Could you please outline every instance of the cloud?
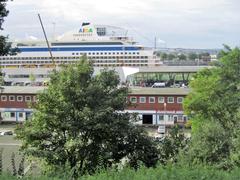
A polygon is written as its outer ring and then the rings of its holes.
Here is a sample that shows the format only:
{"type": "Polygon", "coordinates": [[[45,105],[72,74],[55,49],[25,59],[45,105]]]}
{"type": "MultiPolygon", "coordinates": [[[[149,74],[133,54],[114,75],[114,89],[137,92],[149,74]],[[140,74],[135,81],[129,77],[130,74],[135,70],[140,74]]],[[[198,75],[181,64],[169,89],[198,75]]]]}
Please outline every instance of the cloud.
{"type": "Polygon", "coordinates": [[[47,31],[51,34],[53,30],[52,22],[56,22],[56,32],[60,34],[68,30],[79,27],[81,22],[88,21],[99,24],[107,24],[129,28],[129,33],[140,39],[143,43],[149,44],[153,44],[154,35],[173,46],[181,44],[184,46],[193,46],[198,47],[198,43],[207,47],[210,44],[220,47],[223,42],[219,39],[223,37],[234,44],[238,45],[237,39],[240,29],[240,13],[238,9],[240,6],[240,1],[236,0],[158,0],[100,0],[102,1],[90,0],[83,1],[75,0],[24,0],[16,0],[7,4],[10,10],[10,14],[6,21],[5,28],[14,37],[22,36],[26,33],[33,34],[39,37],[41,36],[41,31],[36,13],[40,13],[46,27],[47,31]],[[208,39],[203,42],[203,37],[208,37],[208,39]]]}

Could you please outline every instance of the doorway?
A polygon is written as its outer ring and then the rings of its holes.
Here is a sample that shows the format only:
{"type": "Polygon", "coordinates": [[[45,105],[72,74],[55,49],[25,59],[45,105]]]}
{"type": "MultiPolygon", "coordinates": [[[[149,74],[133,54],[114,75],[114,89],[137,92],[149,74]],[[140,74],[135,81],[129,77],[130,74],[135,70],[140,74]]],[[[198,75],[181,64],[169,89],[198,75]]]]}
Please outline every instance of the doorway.
{"type": "Polygon", "coordinates": [[[153,115],[143,115],[143,124],[153,124],[153,115]]]}

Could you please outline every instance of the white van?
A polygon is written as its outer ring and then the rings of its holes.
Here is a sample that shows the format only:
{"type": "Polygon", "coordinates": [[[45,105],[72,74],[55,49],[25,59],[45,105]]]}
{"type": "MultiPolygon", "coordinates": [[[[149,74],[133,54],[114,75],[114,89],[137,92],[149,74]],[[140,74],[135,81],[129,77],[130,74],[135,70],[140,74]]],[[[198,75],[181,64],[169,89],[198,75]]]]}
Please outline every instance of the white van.
{"type": "Polygon", "coordinates": [[[152,87],[153,88],[161,88],[166,86],[166,83],[164,82],[157,82],[153,84],[152,87]]]}
{"type": "Polygon", "coordinates": [[[158,126],[157,132],[160,134],[165,134],[166,132],[166,126],[165,125],[162,125],[158,126]]]}

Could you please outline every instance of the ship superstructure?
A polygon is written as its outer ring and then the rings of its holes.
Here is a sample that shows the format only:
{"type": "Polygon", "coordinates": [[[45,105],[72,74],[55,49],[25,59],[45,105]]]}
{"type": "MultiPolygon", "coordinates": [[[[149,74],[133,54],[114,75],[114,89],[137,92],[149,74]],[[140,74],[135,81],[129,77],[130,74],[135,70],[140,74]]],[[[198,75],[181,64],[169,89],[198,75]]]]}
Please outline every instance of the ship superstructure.
{"type": "MultiPolygon", "coordinates": [[[[80,29],[68,32],[64,34],[56,39],[51,41],[51,49],[56,67],[59,68],[64,64],[74,63],[79,60],[81,56],[86,55],[93,63],[94,67],[98,68],[109,67],[121,67],[125,66],[132,67],[157,66],[161,65],[161,61],[155,57],[153,49],[144,47],[138,44],[131,38],[127,36],[127,31],[121,28],[111,26],[99,25],[92,25],[89,23],[83,23],[80,29]]],[[[20,42],[15,42],[15,46],[21,51],[17,55],[9,56],[1,56],[0,59],[2,71],[5,73],[5,81],[12,83],[25,83],[30,81],[29,78],[34,75],[36,82],[43,82],[47,80],[49,73],[54,66],[47,47],[45,41],[22,41],[20,42]]]]}

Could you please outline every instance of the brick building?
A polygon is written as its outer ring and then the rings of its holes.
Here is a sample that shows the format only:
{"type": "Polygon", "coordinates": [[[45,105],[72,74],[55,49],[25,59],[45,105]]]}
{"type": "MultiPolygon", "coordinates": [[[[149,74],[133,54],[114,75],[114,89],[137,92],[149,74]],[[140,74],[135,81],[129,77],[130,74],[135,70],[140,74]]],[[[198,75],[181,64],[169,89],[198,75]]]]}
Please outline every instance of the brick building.
{"type": "Polygon", "coordinates": [[[127,111],[131,113],[138,113],[139,119],[140,119],[138,123],[142,124],[163,125],[172,125],[176,123],[183,123],[187,121],[187,117],[183,111],[183,103],[184,97],[191,91],[187,88],[133,88],[129,94],[128,98],[132,105],[128,107],[127,111]]]}
{"type": "MultiPolygon", "coordinates": [[[[128,96],[129,101],[131,102],[131,106],[127,107],[126,111],[132,113],[138,113],[139,121],[138,123],[142,124],[146,124],[159,125],[159,124],[172,125],[175,123],[180,123],[184,122],[188,119],[184,114],[182,105],[184,97],[189,93],[189,88],[146,88],[140,87],[138,88],[132,88],[128,96]]],[[[30,105],[36,101],[36,97],[37,93],[42,91],[47,87],[14,86],[6,86],[1,90],[0,97],[0,113],[2,121],[21,122],[27,120],[31,114],[33,110],[30,105]]]]}
{"type": "Polygon", "coordinates": [[[18,86],[6,86],[1,88],[0,99],[0,117],[2,121],[17,122],[21,122],[27,120],[31,114],[33,110],[30,108],[31,104],[35,102],[36,100],[36,94],[44,89],[44,87],[38,87],[18,86]]]}

